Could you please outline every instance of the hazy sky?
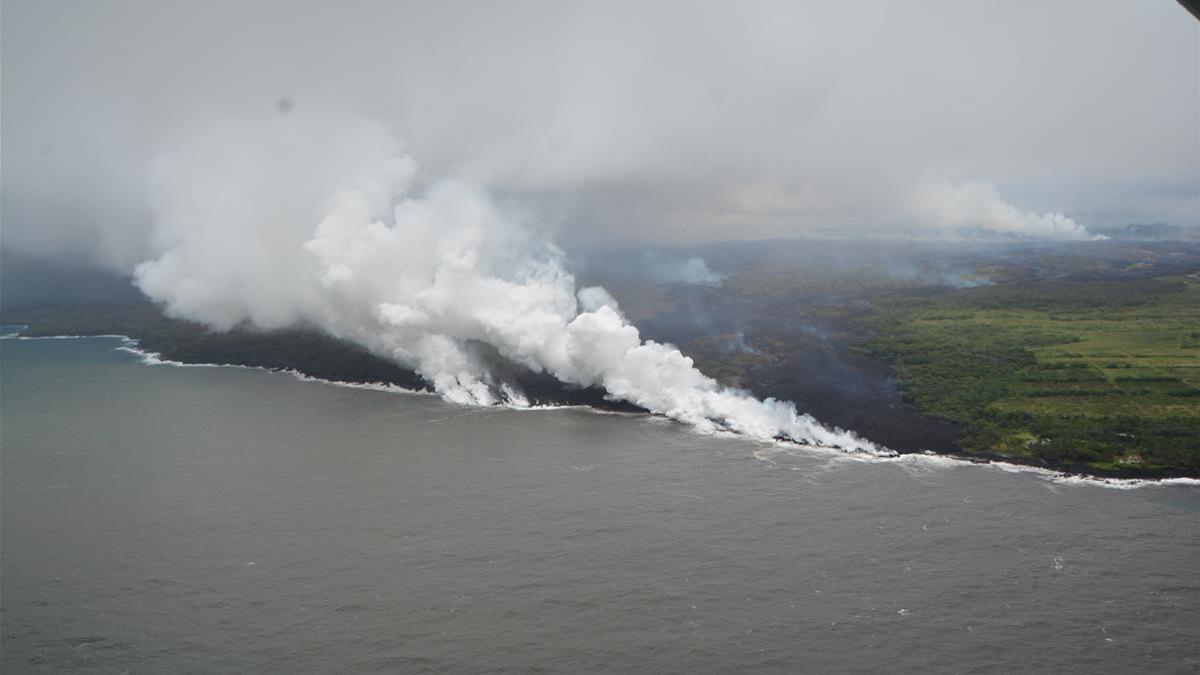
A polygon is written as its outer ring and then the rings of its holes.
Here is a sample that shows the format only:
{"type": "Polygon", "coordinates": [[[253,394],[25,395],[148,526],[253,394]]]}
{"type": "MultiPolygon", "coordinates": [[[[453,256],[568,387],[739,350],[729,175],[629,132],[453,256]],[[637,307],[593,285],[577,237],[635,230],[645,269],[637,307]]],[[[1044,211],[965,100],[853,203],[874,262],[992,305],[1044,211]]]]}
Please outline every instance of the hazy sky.
{"type": "Polygon", "coordinates": [[[462,176],[525,206],[556,227],[567,245],[753,238],[816,233],[859,236],[934,231],[985,212],[1008,228],[1010,211],[1032,228],[1155,222],[1200,226],[1200,24],[1172,0],[819,2],[510,2],[4,1],[2,9],[2,242],[26,250],[71,250],[124,267],[139,259],[151,218],[145,181],[149,162],[190,129],[217,120],[274,113],[280,96],[293,99],[296,110],[346,110],[386,125],[421,166],[421,181],[462,176]],[[1039,219],[1054,211],[1072,220],[1039,219]]]}

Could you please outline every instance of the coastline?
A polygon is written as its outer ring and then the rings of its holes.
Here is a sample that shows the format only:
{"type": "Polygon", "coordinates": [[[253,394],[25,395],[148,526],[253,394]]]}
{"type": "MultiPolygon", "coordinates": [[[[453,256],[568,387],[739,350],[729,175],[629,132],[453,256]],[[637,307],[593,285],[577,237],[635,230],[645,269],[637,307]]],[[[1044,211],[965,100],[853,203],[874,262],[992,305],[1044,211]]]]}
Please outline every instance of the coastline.
{"type": "MultiPolygon", "coordinates": [[[[929,450],[891,450],[885,455],[873,455],[834,448],[824,448],[779,439],[773,443],[782,452],[792,449],[825,450],[834,455],[851,460],[890,463],[930,463],[959,466],[973,465],[1013,473],[1035,473],[1056,483],[1082,484],[1123,489],[1160,485],[1200,486],[1200,476],[1181,469],[1153,469],[1137,467],[1122,467],[1102,472],[1086,465],[1074,464],[1055,465],[1038,459],[1007,456],[996,453],[937,452],[929,450]]],[[[274,367],[234,362],[199,362],[174,358],[160,351],[144,348],[139,337],[115,333],[55,335],[24,335],[30,326],[25,325],[17,332],[0,335],[0,340],[114,339],[122,341],[115,349],[137,356],[143,365],[164,365],[178,367],[213,368],[218,367],[239,368],[288,375],[301,381],[387,393],[428,396],[437,396],[430,387],[414,388],[383,380],[351,379],[330,379],[306,372],[303,368],[274,367]]],[[[534,401],[499,403],[498,407],[519,411],[548,411],[568,409],[580,409],[599,414],[652,415],[647,411],[619,401],[612,405],[596,405],[590,402],[553,402],[540,397],[534,401]]]]}

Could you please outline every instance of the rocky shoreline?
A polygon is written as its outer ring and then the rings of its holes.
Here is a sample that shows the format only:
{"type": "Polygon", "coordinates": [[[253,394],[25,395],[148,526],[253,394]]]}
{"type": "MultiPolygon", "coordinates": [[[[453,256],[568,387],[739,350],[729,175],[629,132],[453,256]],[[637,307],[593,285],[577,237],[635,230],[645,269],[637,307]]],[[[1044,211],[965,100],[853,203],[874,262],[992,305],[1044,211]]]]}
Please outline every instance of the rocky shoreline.
{"type": "MultiPolygon", "coordinates": [[[[431,387],[415,372],[323,335],[304,331],[288,331],[268,334],[239,331],[215,333],[194,325],[167,319],[159,321],[191,327],[190,339],[182,340],[150,325],[150,330],[139,331],[133,322],[114,321],[107,330],[81,325],[72,330],[60,321],[37,322],[36,316],[5,316],[3,324],[26,324],[19,337],[94,336],[128,336],[142,353],[164,361],[190,365],[236,366],[297,374],[307,378],[341,384],[386,386],[417,392],[432,392],[431,387]]],[[[563,384],[547,374],[512,366],[499,369],[498,378],[520,389],[530,406],[584,406],[607,412],[650,414],[645,409],[625,401],[611,400],[602,389],[595,387],[584,388],[563,384]]],[[[932,454],[979,464],[996,462],[1024,466],[1075,476],[1098,479],[1153,480],[1176,478],[1200,478],[1200,473],[1183,469],[1125,466],[1102,469],[1079,463],[1054,463],[1034,458],[988,453],[968,453],[940,446],[932,454]]],[[[894,450],[897,455],[927,454],[932,451],[908,445],[894,450]]]]}

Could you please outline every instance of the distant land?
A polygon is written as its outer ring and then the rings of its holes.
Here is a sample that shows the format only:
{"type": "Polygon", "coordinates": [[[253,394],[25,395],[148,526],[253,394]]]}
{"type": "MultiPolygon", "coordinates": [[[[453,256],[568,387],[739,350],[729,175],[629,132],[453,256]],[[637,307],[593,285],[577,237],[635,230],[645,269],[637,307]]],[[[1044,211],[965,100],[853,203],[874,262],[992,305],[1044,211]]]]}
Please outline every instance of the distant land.
{"type": "MultiPolygon", "coordinates": [[[[759,395],[790,400],[825,423],[849,429],[900,452],[933,451],[983,459],[999,459],[1100,476],[1129,477],[1200,476],[1200,244],[1182,241],[1128,241],[1117,239],[1066,244],[947,245],[843,243],[813,240],[711,244],[684,251],[658,252],[650,260],[657,266],[702,255],[720,283],[664,283],[660,268],[645,270],[644,278],[626,263],[630,255],[617,251],[595,256],[582,267],[581,282],[605,284],[647,338],[675,343],[711,376],[759,395]]],[[[192,323],[165,318],[152,304],[99,283],[103,298],[5,303],[0,316],[5,324],[27,324],[26,335],[125,334],[140,340],[143,348],[181,362],[238,364],[298,372],[334,381],[387,383],[415,390],[428,387],[414,372],[320,333],[302,330],[267,333],[244,329],[221,334],[192,323]]],[[[607,400],[602,390],[571,387],[495,357],[497,377],[518,387],[533,404],[573,404],[636,412],[636,405],[607,400]]]]}
{"type": "Polygon", "coordinates": [[[1191,242],[1200,241],[1200,227],[1170,225],[1162,223],[1155,223],[1151,224],[1130,224],[1122,227],[1108,228],[1091,228],[1090,231],[1115,239],[1126,241],[1186,241],[1191,242]]]}
{"type": "Polygon", "coordinates": [[[709,374],[762,395],[788,399],[825,422],[849,428],[902,452],[925,450],[1017,461],[1095,475],[1200,475],[1200,247],[1197,243],[1103,241],[990,245],[848,244],[795,240],[697,250],[728,277],[720,288],[680,286],[622,290],[613,278],[614,293],[646,335],[675,342],[709,374]]]}

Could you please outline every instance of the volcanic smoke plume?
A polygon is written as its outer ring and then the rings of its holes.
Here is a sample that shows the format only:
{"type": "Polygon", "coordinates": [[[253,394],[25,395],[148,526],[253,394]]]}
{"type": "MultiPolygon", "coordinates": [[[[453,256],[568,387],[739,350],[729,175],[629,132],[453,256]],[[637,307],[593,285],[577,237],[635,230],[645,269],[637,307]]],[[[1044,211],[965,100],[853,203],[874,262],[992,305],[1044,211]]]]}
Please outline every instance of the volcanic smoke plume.
{"type": "Polygon", "coordinates": [[[574,278],[564,270],[563,253],[545,237],[496,205],[477,184],[449,178],[416,191],[417,167],[381,124],[337,115],[307,112],[195,129],[154,163],[151,174],[155,256],[136,268],[136,284],[170,314],[226,329],[245,323],[265,329],[310,325],[414,368],[447,400],[467,404],[521,403],[521,397],[491,377],[480,345],[487,345],[507,359],[570,384],[602,387],[612,396],[707,431],[724,429],[759,439],[781,438],[873,452],[875,446],[848,432],[826,428],[788,402],[757,399],[743,391],[723,387],[696,369],[691,359],[672,346],[642,339],[609,294],[599,286],[576,290],[574,278]]]}

